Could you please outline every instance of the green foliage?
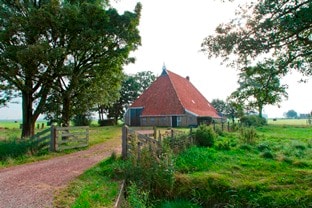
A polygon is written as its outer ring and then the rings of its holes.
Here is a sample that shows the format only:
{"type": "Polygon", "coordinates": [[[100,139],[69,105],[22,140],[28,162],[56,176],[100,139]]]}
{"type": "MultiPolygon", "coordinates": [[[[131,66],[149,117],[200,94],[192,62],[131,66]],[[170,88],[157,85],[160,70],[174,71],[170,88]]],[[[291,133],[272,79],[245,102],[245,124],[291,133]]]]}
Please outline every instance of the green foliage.
{"type": "Polygon", "coordinates": [[[111,200],[117,198],[119,191],[120,186],[120,182],[112,179],[111,175],[112,176],[114,172],[114,167],[123,162],[119,159],[114,157],[109,157],[111,158],[106,159],[94,167],[93,167],[85,172],[69,184],[66,188],[59,191],[56,195],[54,199],[53,207],[63,208],[74,207],[90,207],[94,208],[107,207],[114,207],[114,200],[111,200]]]}
{"type": "Polygon", "coordinates": [[[227,104],[223,100],[217,99],[213,99],[211,102],[211,103],[215,109],[216,109],[220,116],[221,115],[225,115],[226,113],[227,104]]]}
{"type": "Polygon", "coordinates": [[[115,122],[119,119],[123,119],[123,116],[125,112],[125,109],[137,98],[156,80],[156,76],[150,71],[142,71],[144,72],[139,72],[133,75],[129,75],[125,74],[124,75],[121,86],[119,99],[117,100],[112,104],[108,103],[99,107],[100,114],[104,112],[107,112],[109,118],[114,118],[115,122]]]}
{"type": "MultiPolygon", "coordinates": [[[[163,146],[161,154],[158,154],[154,151],[148,147],[143,147],[138,154],[137,151],[139,150],[133,149],[133,153],[129,159],[128,167],[127,165],[126,170],[126,177],[127,181],[135,183],[143,192],[148,192],[154,197],[163,197],[171,195],[174,182],[174,173],[175,169],[173,161],[173,156],[169,148],[163,146]]],[[[132,143],[136,145],[136,142],[132,143]]]]}
{"type": "Polygon", "coordinates": [[[141,190],[140,189],[135,183],[132,183],[128,186],[127,191],[128,194],[127,201],[129,203],[130,207],[142,208],[146,208],[148,203],[148,199],[149,195],[148,192],[145,192],[141,190]]]}
{"type": "Polygon", "coordinates": [[[28,137],[34,134],[34,123],[40,114],[47,113],[50,120],[55,120],[67,126],[72,116],[84,113],[98,103],[106,104],[118,98],[118,91],[120,86],[122,67],[133,59],[129,59],[130,52],[136,50],[140,43],[140,39],[138,27],[140,18],[141,4],[137,4],[134,12],[127,12],[120,14],[114,9],[108,6],[107,1],[35,1],[31,0],[14,3],[10,1],[1,1],[0,6],[0,49],[0,82],[8,88],[1,88],[10,94],[13,87],[22,98],[23,118],[23,126],[22,137],[28,137]]]}
{"type": "Polygon", "coordinates": [[[199,146],[208,147],[212,147],[214,145],[214,141],[217,137],[217,134],[216,134],[211,126],[204,125],[200,125],[196,131],[195,134],[196,141],[199,146]]]}
{"type": "Polygon", "coordinates": [[[9,158],[13,158],[22,157],[30,153],[31,143],[27,140],[21,140],[17,141],[16,139],[11,140],[11,139],[9,140],[0,142],[0,160],[3,161],[8,159],[9,158]]]}
{"type": "Polygon", "coordinates": [[[185,151],[181,153],[180,153],[175,162],[176,166],[176,168],[179,172],[186,173],[194,172],[199,171],[208,171],[215,161],[215,157],[216,151],[213,149],[209,148],[209,151],[202,147],[191,147],[185,151]]]}
{"type": "Polygon", "coordinates": [[[282,100],[282,98],[287,98],[288,96],[286,90],[288,86],[280,84],[280,73],[278,67],[271,61],[266,60],[264,63],[258,63],[256,66],[243,68],[241,73],[239,75],[239,81],[238,79],[239,87],[229,97],[239,103],[243,103],[247,109],[257,109],[260,117],[262,117],[262,112],[265,105],[272,104],[279,104],[282,100]]]}
{"type": "Polygon", "coordinates": [[[259,137],[257,133],[255,128],[251,127],[250,128],[246,128],[242,127],[241,129],[240,127],[240,140],[241,140],[243,144],[253,145],[257,142],[256,141],[259,137]]]}
{"type": "Polygon", "coordinates": [[[74,126],[90,126],[90,125],[92,121],[92,117],[91,113],[87,114],[82,114],[74,116],[73,121],[72,119],[74,126]]]}
{"type": "Polygon", "coordinates": [[[297,69],[304,74],[311,74],[311,48],[312,44],[311,35],[311,20],[312,7],[310,1],[280,0],[282,1],[260,1],[249,3],[245,6],[241,6],[236,13],[237,17],[227,23],[219,25],[215,30],[216,34],[208,36],[202,43],[202,50],[208,53],[209,58],[214,56],[223,58],[223,62],[230,61],[230,65],[234,62],[243,65],[257,58],[270,57],[274,58],[281,72],[285,73],[293,68],[297,69]]]}
{"type": "Polygon", "coordinates": [[[288,118],[297,118],[297,116],[298,116],[296,111],[292,110],[290,110],[286,112],[287,119],[288,118]]]}
{"type": "Polygon", "coordinates": [[[202,207],[198,205],[189,201],[187,201],[182,199],[178,199],[178,200],[171,201],[167,201],[163,202],[159,205],[159,208],[198,208],[202,207]]]}
{"type": "Polygon", "coordinates": [[[241,127],[242,126],[249,127],[254,126],[252,127],[257,127],[262,126],[267,124],[267,120],[264,118],[260,118],[259,116],[253,115],[247,115],[249,116],[244,116],[240,118],[241,127]]]}
{"type": "Polygon", "coordinates": [[[177,154],[189,148],[194,145],[194,141],[193,137],[195,136],[191,135],[184,133],[186,134],[182,134],[174,135],[174,137],[169,137],[162,139],[164,140],[164,144],[169,146],[171,150],[172,150],[174,154],[177,154]]]}

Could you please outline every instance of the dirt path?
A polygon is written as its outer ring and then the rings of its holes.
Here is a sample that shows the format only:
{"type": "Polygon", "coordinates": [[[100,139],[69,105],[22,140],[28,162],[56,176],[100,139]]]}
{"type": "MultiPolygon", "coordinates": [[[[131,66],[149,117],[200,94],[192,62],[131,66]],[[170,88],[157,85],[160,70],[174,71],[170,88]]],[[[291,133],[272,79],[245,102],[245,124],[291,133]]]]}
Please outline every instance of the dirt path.
{"type": "Polygon", "coordinates": [[[113,151],[117,153],[121,153],[120,144],[121,142],[117,139],[110,140],[102,144],[93,146],[87,150],[82,151],[48,160],[23,165],[2,169],[0,171],[0,208],[41,208],[52,207],[53,195],[57,189],[61,188],[68,184],[68,182],[105,158],[110,156],[113,151]]]}

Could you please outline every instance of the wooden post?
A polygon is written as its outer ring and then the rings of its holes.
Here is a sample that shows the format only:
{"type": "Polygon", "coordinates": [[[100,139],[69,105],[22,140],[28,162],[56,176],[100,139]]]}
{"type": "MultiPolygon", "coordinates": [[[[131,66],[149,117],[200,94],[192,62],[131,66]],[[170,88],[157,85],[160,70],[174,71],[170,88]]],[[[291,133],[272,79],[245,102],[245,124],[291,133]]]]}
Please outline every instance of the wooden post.
{"type": "Polygon", "coordinates": [[[137,157],[137,162],[140,162],[141,154],[141,142],[136,143],[138,144],[138,148],[137,157]]]}
{"type": "Polygon", "coordinates": [[[174,131],[175,130],[171,129],[171,138],[174,138],[174,131]]]}
{"type": "Polygon", "coordinates": [[[154,133],[153,132],[154,135],[154,139],[157,139],[157,131],[156,126],[153,127],[154,133]]]}
{"type": "Polygon", "coordinates": [[[89,127],[87,127],[86,130],[86,138],[87,142],[86,140],[88,146],[89,140],[89,127]]]}
{"type": "Polygon", "coordinates": [[[230,124],[228,120],[228,126],[227,124],[228,129],[228,133],[230,130],[230,124]]]}
{"type": "Polygon", "coordinates": [[[127,140],[128,134],[127,136],[128,132],[128,128],[127,130],[128,127],[126,125],[122,127],[122,158],[125,159],[127,158],[127,140]]]}
{"type": "Polygon", "coordinates": [[[50,151],[56,151],[56,130],[54,125],[51,125],[51,131],[50,146],[50,151]]]}

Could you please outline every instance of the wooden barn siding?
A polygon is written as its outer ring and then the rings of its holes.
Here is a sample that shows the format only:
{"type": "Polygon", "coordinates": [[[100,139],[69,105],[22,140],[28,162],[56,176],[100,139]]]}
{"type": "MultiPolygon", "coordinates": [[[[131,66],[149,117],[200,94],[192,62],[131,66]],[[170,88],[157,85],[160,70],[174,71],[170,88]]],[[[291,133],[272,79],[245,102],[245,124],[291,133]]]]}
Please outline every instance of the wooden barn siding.
{"type": "MultiPolygon", "coordinates": [[[[166,126],[170,127],[171,125],[172,119],[171,121],[171,116],[157,116],[153,117],[141,117],[140,123],[141,121],[141,126],[166,126]]],[[[189,114],[185,114],[181,116],[181,122],[180,126],[183,127],[187,127],[191,125],[197,125],[197,118],[194,116],[189,114]]]]}

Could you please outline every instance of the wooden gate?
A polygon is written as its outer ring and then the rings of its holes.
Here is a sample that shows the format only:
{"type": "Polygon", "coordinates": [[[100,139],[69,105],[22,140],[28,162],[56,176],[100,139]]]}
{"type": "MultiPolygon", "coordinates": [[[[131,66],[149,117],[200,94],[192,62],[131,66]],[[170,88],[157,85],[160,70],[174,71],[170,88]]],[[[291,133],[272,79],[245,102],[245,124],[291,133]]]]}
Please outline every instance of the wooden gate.
{"type": "Polygon", "coordinates": [[[69,149],[84,147],[88,146],[89,136],[89,127],[87,126],[73,127],[60,127],[52,126],[51,129],[51,148],[49,148],[53,151],[60,151],[64,150],[69,149]]]}

